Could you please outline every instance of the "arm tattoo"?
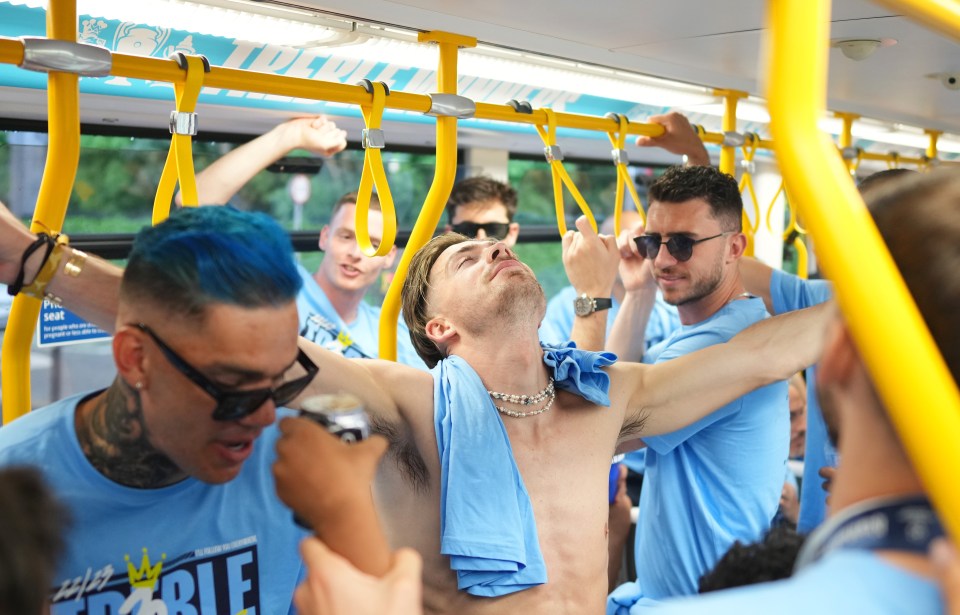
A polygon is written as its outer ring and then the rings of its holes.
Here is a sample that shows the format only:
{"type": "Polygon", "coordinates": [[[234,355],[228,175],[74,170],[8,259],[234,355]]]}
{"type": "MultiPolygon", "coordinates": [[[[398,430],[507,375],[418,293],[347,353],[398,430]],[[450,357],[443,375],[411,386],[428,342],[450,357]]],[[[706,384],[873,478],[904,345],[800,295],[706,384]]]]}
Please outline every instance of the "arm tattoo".
{"type": "Polygon", "coordinates": [[[139,394],[118,376],[112,385],[90,410],[77,418],[76,425],[78,438],[85,456],[98,471],[108,478],[122,485],[137,488],[156,488],[172,484],[184,478],[185,474],[166,456],[152,447],[149,442],[139,394]]]}

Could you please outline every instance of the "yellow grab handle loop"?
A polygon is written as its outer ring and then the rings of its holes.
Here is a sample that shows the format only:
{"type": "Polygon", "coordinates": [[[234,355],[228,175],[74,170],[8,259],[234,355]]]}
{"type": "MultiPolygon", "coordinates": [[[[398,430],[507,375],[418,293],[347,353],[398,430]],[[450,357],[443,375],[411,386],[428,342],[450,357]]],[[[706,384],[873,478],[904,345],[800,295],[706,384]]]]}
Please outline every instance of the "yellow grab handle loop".
{"type": "Polygon", "coordinates": [[[609,113],[606,117],[617,120],[619,124],[618,130],[607,134],[613,148],[612,154],[617,174],[617,183],[614,210],[614,232],[617,237],[620,233],[624,196],[624,187],[628,190],[643,224],[645,225],[645,216],[641,201],[636,191],[633,179],[629,176],[628,167],[629,161],[626,154],[625,145],[629,121],[625,114],[609,113]]]}
{"type": "Polygon", "coordinates": [[[566,234],[566,229],[562,187],[561,183],[566,186],[595,232],[598,228],[592,212],[562,164],[563,157],[560,149],[556,144],[556,117],[554,112],[548,108],[541,109],[546,114],[548,127],[546,131],[539,125],[534,125],[545,145],[545,156],[550,165],[551,170],[556,214],[558,227],[561,236],[566,234]]]}
{"type": "Polygon", "coordinates": [[[161,176],[154,202],[152,221],[155,226],[169,216],[171,203],[178,181],[181,188],[182,205],[187,206],[198,206],[198,199],[195,172],[192,154],[192,135],[196,133],[195,109],[204,78],[204,74],[210,71],[209,63],[204,56],[189,56],[178,52],[172,56],[186,73],[185,82],[174,82],[176,110],[171,113],[170,128],[172,134],[171,143],[161,176]]]}
{"type": "Polygon", "coordinates": [[[362,253],[368,257],[385,256],[393,249],[397,231],[397,220],[394,202],[389,187],[382,159],[381,150],[385,145],[381,124],[386,100],[389,90],[383,82],[373,83],[365,78],[357,85],[362,85],[372,96],[372,104],[360,104],[366,128],[363,132],[364,161],[355,210],[355,220],[356,238],[362,253]],[[377,189],[383,221],[383,232],[378,245],[374,246],[369,233],[369,211],[374,185],[377,189]]]}
{"type": "MultiPolygon", "coordinates": [[[[784,180],[781,180],[780,184],[771,201],[767,209],[765,220],[766,222],[766,227],[769,232],[773,233],[774,231],[771,220],[772,213],[775,205],[778,199],[785,189],[785,184],[784,180]]],[[[787,207],[789,207],[789,203],[787,203],[787,207]]],[[[791,214],[792,216],[792,209],[791,214]]]]}
{"type": "Polygon", "coordinates": [[[743,157],[743,172],[739,187],[741,194],[744,194],[747,190],[749,193],[754,215],[754,222],[751,221],[745,210],[743,213],[743,220],[744,226],[751,238],[759,228],[760,222],[760,210],[756,194],[752,180],[752,175],[754,171],[754,158],[759,140],[757,136],[753,134],[749,134],[742,145],[743,157]]]}
{"type": "Polygon", "coordinates": [[[767,229],[772,233],[771,215],[774,205],[782,192],[787,200],[785,206],[790,215],[789,220],[782,234],[783,241],[787,241],[795,233],[792,243],[797,253],[797,275],[804,280],[808,278],[808,251],[802,237],[806,232],[798,223],[795,209],[790,202],[789,194],[786,190],[785,181],[782,179],[767,211],[766,221],[767,229]]]}

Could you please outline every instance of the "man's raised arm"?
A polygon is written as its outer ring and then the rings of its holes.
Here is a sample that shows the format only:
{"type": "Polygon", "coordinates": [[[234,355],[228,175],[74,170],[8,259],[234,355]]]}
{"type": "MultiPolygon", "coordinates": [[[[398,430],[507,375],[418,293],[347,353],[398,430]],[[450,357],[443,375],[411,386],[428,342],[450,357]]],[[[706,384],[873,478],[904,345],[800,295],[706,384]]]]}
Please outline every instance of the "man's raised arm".
{"type": "MultiPolygon", "coordinates": [[[[578,296],[585,295],[590,298],[610,299],[616,275],[619,256],[615,238],[607,235],[598,235],[590,225],[585,216],[580,216],[576,221],[577,231],[569,230],[562,239],[564,269],[578,296]]],[[[571,338],[580,349],[598,351],[603,349],[606,333],[608,310],[602,309],[583,316],[575,315],[571,334],[571,338]]]]}
{"type": "Polygon", "coordinates": [[[622,437],[623,442],[644,436],[671,432],[691,424],[713,411],[755,389],[787,378],[818,360],[822,349],[825,325],[834,306],[829,303],[764,320],[749,327],[725,343],[716,345],[655,365],[618,363],[608,368],[613,380],[610,397],[615,401],[626,400],[625,425],[643,425],[622,437]]]}
{"type": "MultiPolygon", "coordinates": [[[[199,205],[224,205],[248,182],[258,173],[295,149],[304,149],[323,156],[329,156],[341,151],[346,147],[346,131],[337,128],[334,122],[323,115],[313,117],[295,118],[278,125],[266,133],[232,150],[212,163],[196,176],[199,205]]],[[[182,206],[182,195],[178,191],[175,202],[182,206]]]]}
{"type": "MultiPolygon", "coordinates": [[[[56,272],[44,290],[63,300],[64,305],[81,317],[107,331],[113,331],[117,312],[120,282],[122,269],[98,257],[87,255],[66,245],[55,249],[64,250],[56,272]]],[[[34,251],[24,263],[23,256],[29,247],[38,240],[38,236],[29,230],[0,202],[0,283],[11,285],[16,281],[22,266],[24,286],[31,284],[45,261],[47,250],[43,247],[34,251]]]]}

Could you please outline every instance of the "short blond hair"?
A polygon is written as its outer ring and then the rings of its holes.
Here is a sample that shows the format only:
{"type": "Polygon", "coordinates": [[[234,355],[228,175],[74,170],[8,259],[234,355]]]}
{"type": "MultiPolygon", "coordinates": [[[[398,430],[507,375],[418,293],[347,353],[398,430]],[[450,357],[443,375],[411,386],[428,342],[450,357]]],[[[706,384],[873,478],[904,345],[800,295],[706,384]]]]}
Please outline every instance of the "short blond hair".
{"type": "Polygon", "coordinates": [[[402,314],[409,331],[411,341],[418,354],[431,369],[446,356],[426,334],[426,326],[431,317],[428,308],[428,294],[430,287],[430,271],[441,254],[450,247],[471,240],[467,236],[455,233],[446,233],[433,238],[417,252],[411,260],[406,279],[403,285],[401,293],[402,314]]]}

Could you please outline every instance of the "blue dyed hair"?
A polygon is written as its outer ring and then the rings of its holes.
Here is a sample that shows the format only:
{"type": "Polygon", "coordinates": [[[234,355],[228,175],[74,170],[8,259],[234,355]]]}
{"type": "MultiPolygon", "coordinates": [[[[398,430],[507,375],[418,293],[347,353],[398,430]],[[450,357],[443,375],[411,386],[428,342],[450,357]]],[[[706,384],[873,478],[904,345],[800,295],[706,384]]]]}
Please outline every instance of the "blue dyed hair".
{"type": "Polygon", "coordinates": [[[121,286],[121,297],[128,302],[146,301],[171,313],[194,317],[202,315],[206,306],[213,302],[251,308],[283,305],[294,300],[302,284],[294,262],[291,242],[286,232],[266,214],[242,212],[231,207],[184,207],[155,227],[142,229],[135,238],[121,286]]]}

